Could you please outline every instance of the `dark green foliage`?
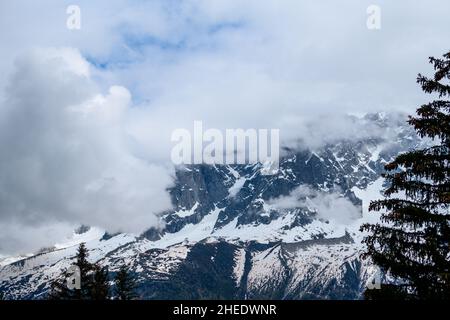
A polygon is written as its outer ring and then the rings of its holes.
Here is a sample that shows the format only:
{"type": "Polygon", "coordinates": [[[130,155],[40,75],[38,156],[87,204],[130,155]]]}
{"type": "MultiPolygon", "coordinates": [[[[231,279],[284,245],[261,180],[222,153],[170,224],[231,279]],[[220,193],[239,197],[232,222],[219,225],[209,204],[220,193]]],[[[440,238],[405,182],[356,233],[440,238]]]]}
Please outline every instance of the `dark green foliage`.
{"type": "Polygon", "coordinates": [[[407,287],[402,286],[398,285],[386,284],[382,284],[380,289],[367,289],[364,293],[364,298],[367,300],[410,300],[412,296],[407,293],[407,287]]]}
{"type": "Polygon", "coordinates": [[[108,298],[109,290],[108,275],[108,271],[97,264],[90,263],[88,260],[88,252],[84,243],[81,243],[77,252],[75,265],[79,267],[80,271],[81,289],[69,289],[67,286],[67,280],[70,275],[67,270],[64,271],[59,279],[52,283],[51,291],[48,298],[54,300],[104,300],[108,298]]]}
{"type": "Polygon", "coordinates": [[[131,275],[127,267],[123,266],[117,273],[115,279],[115,288],[116,298],[120,300],[131,300],[136,298],[135,289],[136,285],[134,279],[131,275]]]}
{"type": "Polygon", "coordinates": [[[409,122],[415,129],[421,138],[431,138],[434,142],[433,146],[399,155],[395,160],[385,166],[387,173],[383,175],[390,186],[385,192],[386,199],[372,202],[369,210],[378,211],[382,210],[382,224],[366,224],[360,229],[371,232],[364,240],[368,251],[362,256],[369,259],[396,278],[396,284],[385,285],[379,290],[367,290],[365,297],[371,299],[389,298],[410,299],[450,299],[450,283],[449,279],[450,269],[450,217],[449,213],[450,193],[450,101],[446,100],[450,95],[450,51],[442,59],[430,58],[430,62],[434,67],[435,72],[434,77],[429,78],[419,74],[417,81],[421,86],[424,92],[437,95],[438,99],[419,108],[416,117],[410,117],[409,122]],[[404,193],[407,199],[397,196],[398,192],[404,193]]]}
{"type": "Polygon", "coordinates": [[[108,276],[108,271],[105,267],[101,267],[97,265],[94,265],[92,286],[91,291],[91,299],[94,300],[104,300],[108,299],[109,295],[110,285],[109,287],[108,276]]]}

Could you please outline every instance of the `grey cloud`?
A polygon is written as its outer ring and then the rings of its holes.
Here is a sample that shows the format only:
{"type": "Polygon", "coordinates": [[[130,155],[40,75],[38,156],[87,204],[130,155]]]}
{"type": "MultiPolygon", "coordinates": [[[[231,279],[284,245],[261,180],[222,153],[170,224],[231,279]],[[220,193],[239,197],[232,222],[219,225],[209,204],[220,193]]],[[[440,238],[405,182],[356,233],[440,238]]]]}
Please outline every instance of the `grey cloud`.
{"type": "MultiPolygon", "coordinates": [[[[84,223],[105,228],[112,231],[143,232],[147,227],[159,225],[156,214],[171,206],[166,188],[171,184],[170,171],[151,159],[143,159],[135,156],[127,144],[126,121],[131,99],[129,91],[122,87],[110,87],[108,94],[100,94],[90,78],[88,65],[75,49],[48,49],[34,51],[18,60],[16,70],[9,84],[5,100],[0,107],[0,144],[2,151],[0,157],[0,221],[3,230],[8,223],[43,228],[43,225],[84,223]]],[[[10,241],[17,241],[14,236],[10,241]]]]}
{"type": "Polygon", "coordinates": [[[203,0],[142,2],[119,0],[99,2],[77,1],[82,11],[82,29],[74,32],[66,29],[66,3],[50,1],[18,1],[0,3],[0,36],[2,43],[0,58],[0,123],[0,221],[5,231],[7,223],[22,223],[28,226],[50,223],[91,223],[114,229],[137,229],[159,223],[152,213],[170,205],[165,189],[170,183],[170,167],[166,165],[172,145],[170,141],[171,131],[177,128],[192,128],[193,120],[202,120],[206,128],[279,128],[285,144],[299,139],[313,147],[334,139],[385,134],[376,128],[362,127],[343,115],[385,110],[412,113],[419,104],[427,100],[414,81],[417,73],[431,71],[426,58],[431,55],[440,55],[449,50],[448,13],[450,4],[447,0],[377,1],[382,10],[381,31],[371,31],[366,28],[366,8],[374,2],[367,0],[333,1],[262,1],[203,0]],[[77,66],[67,67],[67,61],[50,52],[28,55],[14,64],[18,56],[35,47],[74,47],[98,67],[88,65],[89,75],[85,71],[86,61],[69,50],[63,54],[77,66]]]}
{"type": "Polygon", "coordinates": [[[332,220],[336,223],[346,225],[350,224],[361,217],[362,211],[361,207],[356,206],[350,201],[342,196],[337,192],[326,192],[312,189],[307,186],[300,186],[292,191],[289,195],[276,198],[269,201],[270,205],[277,209],[283,209],[306,208],[315,211],[318,217],[324,220],[332,220]]]}

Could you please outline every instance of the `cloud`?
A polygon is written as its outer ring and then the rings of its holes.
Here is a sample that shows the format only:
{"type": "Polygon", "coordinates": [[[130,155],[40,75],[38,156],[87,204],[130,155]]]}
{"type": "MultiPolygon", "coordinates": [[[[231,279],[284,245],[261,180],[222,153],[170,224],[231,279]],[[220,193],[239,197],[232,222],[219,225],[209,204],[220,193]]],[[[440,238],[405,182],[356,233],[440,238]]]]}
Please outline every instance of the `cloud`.
{"type": "MultiPolygon", "coordinates": [[[[82,26],[80,31],[68,31],[65,24],[65,3],[17,1],[14,5],[2,4],[0,25],[4,31],[11,25],[20,25],[8,33],[7,50],[3,50],[0,68],[7,74],[12,60],[21,52],[33,46],[67,46],[77,48],[96,68],[91,68],[92,75],[104,91],[117,82],[132,91],[133,102],[139,106],[132,131],[141,144],[156,146],[152,151],[162,157],[171,152],[170,133],[176,128],[191,128],[194,120],[202,120],[208,128],[279,128],[284,141],[305,137],[314,145],[321,142],[321,135],[352,137],[355,130],[346,125],[339,126],[337,118],[349,112],[404,111],[411,113],[425,99],[415,81],[416,74],[428,70],[427,56],[443,54],[448,48],[444,40],[450,36],[450,29],[446,28],[445,9],[450,5],[446,0],[418,1],[381,1],[382,16],[381,31],[371,31],[366,28],[367,8],[373,2],[356,0],[342,4],[335,1],[270,1],[262,5],[259,1],[214,1],[202,0],[141,2],[116,0],[107,4],[79,1],[82,17],[82,26]],[[328,121],[326,127],[308,125],[317,118],[328,121]],[[157,128],[148,133],[148,127],[157,128]],[[334,129],[327,132],[328,124],[334,129]]],[[[368,128],[361,128],[360,133],[365,134],[368,128]]]]}
{"type": "MultiPolygon", "coordinates": [[[[99,93],[97,87],[90,77],[89,66],[76,49],[36,49],[17,60],[15,73],[11,77],[5,99],[0,106],[0,221],[3,230],[9,225],[24,224],[27,231],[32,225],[41,230],[46,225],[82,223],[105,228],[110,231],[143,232],[147,227],[159,225],[156,214],[171,207],[166,189],[171,183],[170,170],[149,158],[141,158],[135,154],[136,146],[130,147],[131,139],[127,133],[127,117],[132,111],[130,93],[125,87],[112,86],[106,94],[99,93]]],[[[24,234],[20,233],[9,238],[9,243],[19,241],[24,234]]]]}
{"type": "Polygon", "coordinates": [[[275,209],[282,210],[298,208],[305,208],[316,212],[318,218],[329,221],[330,220],[338,224],[349,225],[362,215],[361,207],[355,205],[349,200],[341,195],[337,192],[327,192],[311,189],[310,187],[303,185],[293,190],[289,195],[276,198],[269,201],[269,204],[275,208],[275,209]]]}
{"type": "MultiPolygon", "coordinates": [[[[158,127],[158,138],[166,142],[160,145],[162,155],[170,152],[170,133],[177,128],[192,128],[194,120],[202,120],[207,128],[279,128],[284,142],[303,137],[304,142],[314,146],[330,140],[364,135],[371,136],[381,132],[376,128],[359,126],[342,116],[349,112],[360,113],[379,111],[404,111],[410,114],[425,99],[415,81],[417,72],[430,70],[426,60],[429,55],[439,55],[448,50],[444,41],[450,34],[444,26],[445,16],[436,7],[447,7],[446,2],[432,1],[436,6],[414,2],[382,2],[382,30],[368,31],[366,24],[368,1],[350,1],[343,5],[334,1],[289,1],[261,3],[250,1],[188,1],[166,6],[135,6],[158,17],[158,25],[145,23],[136,15],[136,23],[126,23],[127,29],[117,31],[117,49],[108,55],[92,55],[92,59],[101,63],[108,72],[101,73],[107,83],[111,72],[138,96],[141,113],[134,129],[142,138],[149,122],[158,127]]],[[[142,143],[153,144],[147,136],[142,143]]]]}
{"type": "Polygon", "coordinates": [[[230,127],[243,126],[280,126],[292,115],[303,116],[344,113],[348,111],[366,111],[396,109],[412,111],[423,98],[415,81],[416,73],[428,70],[427,59],[428,55],[440,55],[449,49],[444,39],[450,37],[450,31],[446,26],[446,12],[450,5],[447,0],[417,1],[379,1],[382,12],[381,31],[371,31],[366,28],[367,7],[373,3],[368,0],[351,0],[344,5],[335,1],[272,1],[262,4],[258,1],[240,1],[236,0],[214,1],[202,0],[141,2],[117,0],[102,4],[78,0],[82,15],[82,27],[80,31],[66,30],[66,4],[49,1],[34,3],[19,0],[11,4],[2,4],[0,24],[2,30],[8,30],[2,65],[5,70],[18,53],[32,46],[68,46],[77,48],[96,65],[107,71],[99,75],[105,83],[121,83],[133,92],[133,97],[144,103],[149,108],[174,108],[178,111],[191,110],[188,120],[200,115],[217,127],[217,123],[230,127]],[[239,112],[240,117],[231,117],[235,112],[239,112]]]}
{"type": "Polygon", "coordinates": [[[153,213],[170,205],[165,189],[171,182],[167,161],[173,145],[170,140],[172,130],[179,128],[192,129],[194,120],[202,120],[206,128],[228,129],[279,128],[284,144],[302,143],[314,147],[343,138],[385,136],[387,132],[344,116],[348,113],[362,113],[382,110],[411,112],[426,99],[415,82],[416,73],[431,71],[427,63],[428,55],[439,56],[448,50],[447,14],[450,4],[447,0],[378,1],[381,8],[381,31],[371,31],[366,28],[366,8],[374,2],[369,0],[333,1],[262,1],[218,0],[154,1],[114,0],[106,2],[76,1],[81,9],[81,31],[66,29],[66,2],[18,0],[0,3],[0,32],[2,44],[0,55],[0,147],[0,222],[6,231],[8,222],[33,226],[54,223],[83,223],[101,225],[111,229],[137,230],[158,223],[153,213]],[[28,52],[35,47],[76,49],[50,49],[28,52]]]}
{"type": "Polygon", "coordinates": [[[2,230],[0,234],[0,260],[2,254],[5,255],[29,254],[45,247],[51,247],[59,241],[66,238],[72,234],[77,225],[75,224],[59,222],[55,222],[36,225],[29,225],[18,222],[8,222],[4,223],[0,221],[0,230],[2,230]]]}

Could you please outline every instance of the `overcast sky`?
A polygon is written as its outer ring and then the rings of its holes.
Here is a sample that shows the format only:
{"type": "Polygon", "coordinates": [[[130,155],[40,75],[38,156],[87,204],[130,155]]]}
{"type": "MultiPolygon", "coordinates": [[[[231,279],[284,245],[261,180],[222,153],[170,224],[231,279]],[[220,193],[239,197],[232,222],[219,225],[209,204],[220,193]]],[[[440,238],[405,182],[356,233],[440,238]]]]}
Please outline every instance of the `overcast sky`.
{"type": "MultiPolygon", "coordinates": [[[[15,1],[0,1],[0,254],[28,252],[56,242],[80,223],[95,225],[113,231],[141,232],[146,228],[159,223],[154,214],[171,207],[166,188],[172,184],[172,169],[168,161],[171,147],[170,136],[174,128],[192,128],[193,120],[201,120],[209,128],[280,128],[282,137],[287,140],[310,134],[304,123],[317,118],[338,119],[342,114],[378,111],[402,111],[411,113],[427,99],[415,82],[417,73],[432,73],[426,59],[430,56],[439,56],[450,50],[450,2],[446,0],[417,1],[313,0],[232,1],[228,0],[94,1],[15,1]],[[74,4],[81,8],[81,30],[68,30],[66,6],[74,4]],[[381,30],[367,29],[367,9],[372,3],[381,7],[381,30]]],[[[328,121],[313,136],[355,134],[339,121],[328,121]]]]}

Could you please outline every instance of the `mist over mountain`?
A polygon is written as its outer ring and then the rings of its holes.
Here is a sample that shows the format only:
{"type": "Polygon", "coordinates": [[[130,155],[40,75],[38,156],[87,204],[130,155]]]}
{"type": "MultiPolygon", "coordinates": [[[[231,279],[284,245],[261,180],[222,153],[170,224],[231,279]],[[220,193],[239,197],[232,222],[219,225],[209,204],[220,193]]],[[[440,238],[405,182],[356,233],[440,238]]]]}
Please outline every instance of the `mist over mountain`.
{"type": "MultiPolygon", "coordinates": [[[[83,298],[115,298],[113,280],[120,268],[122,282],[136,280],[137,299],[361,299],[372,280],[381,277],[390,297],[393,288],[407,298],[416,289],[418,298],[448,296],[448,216],[434,216],[448,210],[448,106],[450,54],[441,54],[448,51],[450,2],[446,0],[370,1],[286,1],[230,0],[137,1],[131,0],[58,2],[17,0],[0,2],[0,282],[0,299],[46,299],[52,286],[75,261],[78,247],[83,258],[87,252],[92,263],[83,260],[86,272],[101,280],[83,298]],[[374,203],[369,214],[369,202],[382,198],[388,186],[397,198],[374,203]],[[411,281],[411,289],[402,284],[390,286],[395,281],[411,281]],[[393,175],[384,180],[385,168],[393,175]],[[413,150],[395,162],[397,155],[413,150]],[[269,133],[267,144],[260,133],[269,133]],[[362,260],[363,251],[373,260],[362,260]],[[381,220],[395,225],[376,225],[381,220]],[[230,140],[226,132],[236,132],[230,140]]],[[[377,290],[374,296],[385,297],[386,290],[377,290]]],[[[80,299],[82,290],[70,292],[80,299]]]]}
{"type": "Polygon", "coordinates": [[[386,135],[371,138],[362,133],[360,138],[354,136],[313,148],[309,146],[293,149],[285,148],[278,173],[274,175],[261,175],[263,165],[259,164],[243,165],[190,165],[176,170],[173,185],[169,190],[173,209],[160,213],[161,228],[151,227],[141,235],[108,233],[95,227],[79,228],[70,239],[31,257],[3,261],[0,271],[0,288],[10,298],[44,298],[49,289],[50,281],[58,275],[61,269],[70,265],[78,243],[86,242],[92,261],[98,261],[114,272],[124,263],[129,266],[138,280],[139,298],[150,299],[248,298],[305,299],[309,298],[342,299],[359,299],[367,284],[377,272],[376,268],[360,258],[362,235],[358,228],[364,222],[377,221],[378,213],[367,213],[368,201],[380,198],[383,187],[383,166],[399,153],[418,147],[425,142],[419,140],[413,130],[397,114],[366,114],[352,120],[375,128],[386,135]]]}

